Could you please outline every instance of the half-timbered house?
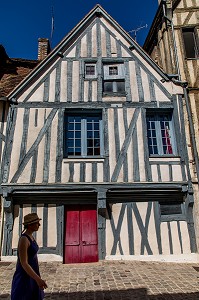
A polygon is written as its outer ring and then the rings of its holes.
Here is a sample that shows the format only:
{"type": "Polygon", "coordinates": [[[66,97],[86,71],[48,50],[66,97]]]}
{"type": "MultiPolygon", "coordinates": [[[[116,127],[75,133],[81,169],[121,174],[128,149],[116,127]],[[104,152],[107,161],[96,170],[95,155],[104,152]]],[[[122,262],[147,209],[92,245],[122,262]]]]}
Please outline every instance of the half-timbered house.
{"type": "Polygon", "coordinates": [[[42,219],[41,229],[35,236],[40,246],[40,253],[59,255],[64,263],[79,262],[91,262],[111,258],[156,257],[160,259],[167,256],[187,257],[197,251],[192,213],[193,193],[185,135],[184,119],[182,103],[183,88],[174,84],[140,47],[101,6],[97,5],[26,78],[8,97],[13,103],[9,112],[2,167],[2,188],[4,200],[5,221],[2,254],[6,256],[16,254],[17,242],[22,229],[23,214],[36,211],[42,219]]]}

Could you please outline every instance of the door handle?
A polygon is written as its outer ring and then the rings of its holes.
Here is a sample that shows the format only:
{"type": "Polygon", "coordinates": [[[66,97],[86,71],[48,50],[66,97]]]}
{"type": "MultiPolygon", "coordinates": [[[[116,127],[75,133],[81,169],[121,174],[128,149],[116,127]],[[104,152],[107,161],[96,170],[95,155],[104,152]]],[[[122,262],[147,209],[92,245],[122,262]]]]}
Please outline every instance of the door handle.
{"type": "Polygon", "coordinates": [[[86,245],[86,241],[82,241],[82,244],[85,245],[86,245]]]}

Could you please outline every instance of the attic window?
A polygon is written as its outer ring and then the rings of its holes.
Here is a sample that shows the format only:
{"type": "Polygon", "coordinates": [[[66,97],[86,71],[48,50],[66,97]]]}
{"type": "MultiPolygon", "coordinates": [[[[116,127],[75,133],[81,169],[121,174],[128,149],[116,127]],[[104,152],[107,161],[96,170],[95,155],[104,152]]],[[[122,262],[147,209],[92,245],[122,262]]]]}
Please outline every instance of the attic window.
{"type": "Polygon", "coordinates": [[[96,76],[96,64],[86,63],[85,66],[85,78],[95,78],[96,76]]]}
{"type": "Polygon", "coordinates": [[[125,96],[125,76],[124,63],[117,63],[107,64],[107,63],[103,65],[103,76],[104,74],[103,83],[103,96],[125,96]]]}
{"type": "Polygon", "coordinates": [[[109,67],[109,75],[118,75],[118,68],[119,67],[115,66],[116,67],[113,66],[109,67]]]}

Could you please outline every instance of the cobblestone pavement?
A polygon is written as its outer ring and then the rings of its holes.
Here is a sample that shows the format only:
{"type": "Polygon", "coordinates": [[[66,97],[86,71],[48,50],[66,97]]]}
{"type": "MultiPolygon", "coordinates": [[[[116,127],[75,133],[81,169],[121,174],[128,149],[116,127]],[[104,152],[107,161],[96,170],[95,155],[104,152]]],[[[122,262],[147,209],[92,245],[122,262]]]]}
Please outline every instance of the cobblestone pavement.
{"type": "MultiPolygon", "coordinates": [[[[45,292],[45,299],[89,300],[129,300],[133,299],[148,300],[170,299],[181,300],[199,300],[199,265],[190,263],[189,264],[181,263],[167,263],[128,261],[104,261],[99,263],[66,265],[56,262],[40,263],[40,269],[42,278],[46,280],[48,287],[45,292]]],[[[11,281],[15,268],[15,263],[0,262],[0,299],[10,299],[10,291],[11,281]]]]}

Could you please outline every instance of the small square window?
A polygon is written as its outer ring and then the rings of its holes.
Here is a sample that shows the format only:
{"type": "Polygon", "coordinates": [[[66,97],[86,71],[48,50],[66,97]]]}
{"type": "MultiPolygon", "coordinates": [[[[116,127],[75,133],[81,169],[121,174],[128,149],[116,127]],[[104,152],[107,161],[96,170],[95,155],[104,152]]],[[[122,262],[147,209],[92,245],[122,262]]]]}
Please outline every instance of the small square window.
{"type": "Polygon", "coordinates": [[[86,65],[86,75],[95,75],[95,66],[91,65],[86,65]]]}
{"type": "Polygon", "coordinates": [[[118,67],[116,66],[113,66],[109,67],[109,75],[118,75],[118,67]]]}
{"type": "Polygon", "coordinates": [[[96,64],[94,64],[86,63],[85,66],[85,78],[96,78],[96,64]]]}

